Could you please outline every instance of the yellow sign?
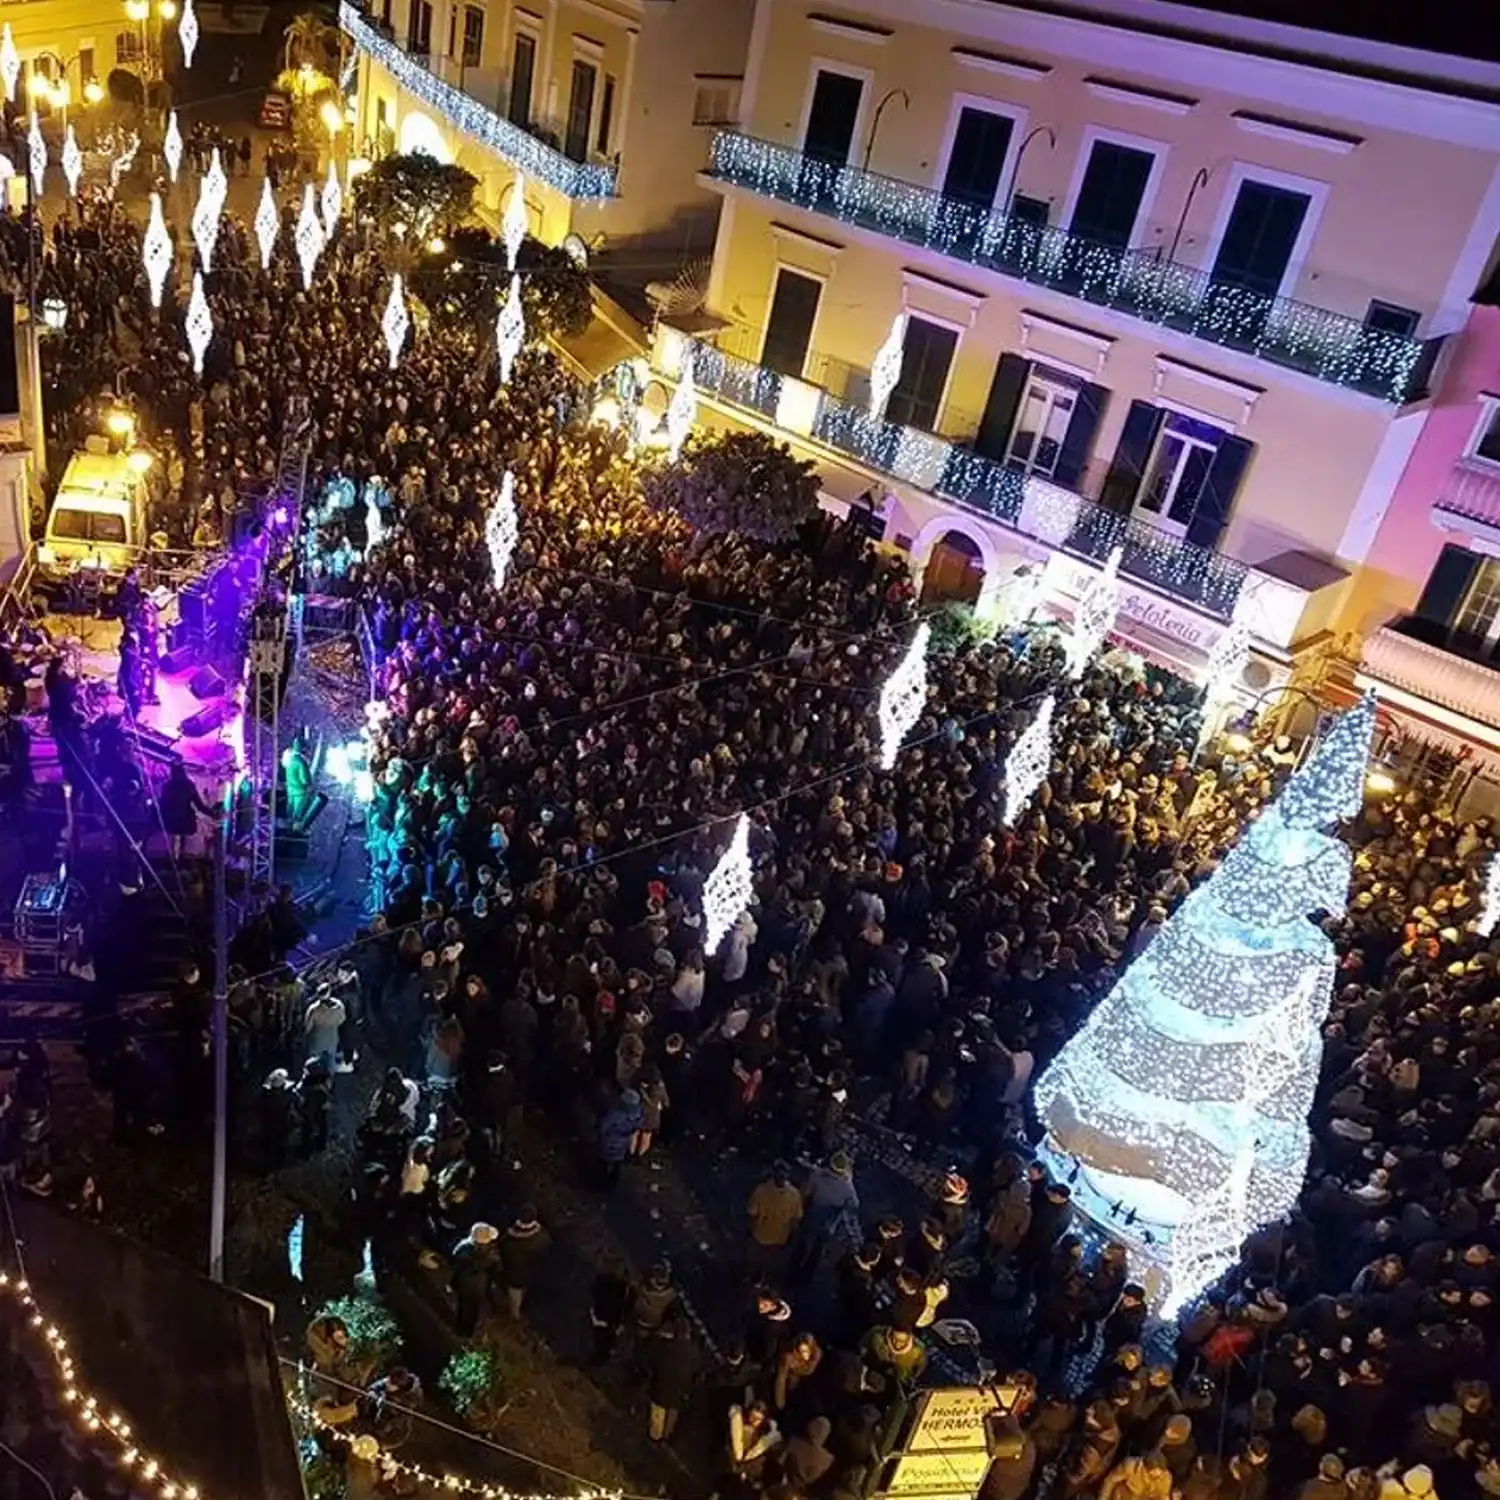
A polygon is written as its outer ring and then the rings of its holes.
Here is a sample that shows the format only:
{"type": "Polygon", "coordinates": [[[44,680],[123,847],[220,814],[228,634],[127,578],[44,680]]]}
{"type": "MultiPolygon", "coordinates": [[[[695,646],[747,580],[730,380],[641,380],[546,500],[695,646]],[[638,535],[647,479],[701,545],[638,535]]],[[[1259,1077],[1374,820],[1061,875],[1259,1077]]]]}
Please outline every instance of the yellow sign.
{"type": "Polygon", "coordinates": [[[986,1417],[1003,1409],[994,1391],[968,1387],[934,1390],[928,1395],[920,1416],[905,1447],[911,1453],[972,1449],[987,1450],[984,1423],[986,1417]]]}
{"type": "Polygon", "coordinates": [[[990,1461],[987,1451],[981,1450],[908,1452],[900,1457],[884,1491],[892,1495],[922,1495],[932,1497],[960,1494],[970,1500],[983,1480],[990,1461]]]}

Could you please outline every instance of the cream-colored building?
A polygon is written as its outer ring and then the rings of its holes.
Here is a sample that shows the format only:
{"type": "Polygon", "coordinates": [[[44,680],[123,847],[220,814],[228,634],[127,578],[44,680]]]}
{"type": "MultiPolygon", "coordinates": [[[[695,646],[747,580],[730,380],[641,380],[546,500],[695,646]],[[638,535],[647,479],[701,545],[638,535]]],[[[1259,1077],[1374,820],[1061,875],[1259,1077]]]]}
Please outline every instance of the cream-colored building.
{"type": "Polygon", "coordinates": [[[717,195],[697,179],[712,133],[736,119],[754,0],[376,0],[364,11],[343,0],[339,22],[356,43],[359,62],[355,140],[366,153],[420,150],[464,166],[479,178],[481,211],[497,218],[517,170],[525,172],[533,232],[552,245],[574,232],[593,244],[664,244],[711,249],[718,212],[717,195]]]}
{"type": "MultiPolygon", "coordinates": [[[[109,75],[119,69],[144,77],[160,77],[173,49],[178,0],[139,0],[128,8],[123,0],[0,0],[0,24],[9,28],[21,67],[16,100],[23,103],[33,98],[32,77],[46,78],[55,97],[58,84],[66,80],[70,119],[103,99],[109,75]]],[[[44,116],[57,107],[44,93],[37,100],[44,116]]]]}
{"type": "Polygon", "coordinates": [[[659,331],[654,360],[670,381],[691,338],[705,415],[773,430],[816,459],[835,501],[871,496],[882,509],[885,537],[910,550],[932,589],[998,599],[1017,562],[1057,558],[1049,576],[1062,609],[1117,546],[1126,583],[1122,627],[1147,655],[1193,668],[1233,618],[1253,630],[1259,652],[1247,684],[1271,685],[1362,617],[1361,568],[1426,417],[1427,393],[1500,231],[1500,68],[1147,0],[1081,0],[1066,13],[970,0],[758,1],[736,128],[714,135],[702,181],[724,197],[706,316],[659,331]],[[894,330],[903,358],[882,419],[871,414],[871,367],[894,330]]]}

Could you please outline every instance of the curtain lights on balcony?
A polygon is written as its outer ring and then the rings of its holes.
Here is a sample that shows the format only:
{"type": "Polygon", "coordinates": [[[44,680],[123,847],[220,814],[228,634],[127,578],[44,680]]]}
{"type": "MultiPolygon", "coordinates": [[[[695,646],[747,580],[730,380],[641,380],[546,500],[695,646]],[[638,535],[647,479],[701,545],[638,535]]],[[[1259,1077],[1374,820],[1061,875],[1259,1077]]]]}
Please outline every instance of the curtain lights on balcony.
{"type": "Polygon", "coordinates": [[[381,34],[361,14],[357,8],[345,0],[339,11],[340,26],[364,53],[393,76],[401,87],[443,117],[449,124],[518,167],[522,172],[576,201],[607,199],[615,195],[618,171],[610,164],[577,163],[439,78],[381,34]]]}

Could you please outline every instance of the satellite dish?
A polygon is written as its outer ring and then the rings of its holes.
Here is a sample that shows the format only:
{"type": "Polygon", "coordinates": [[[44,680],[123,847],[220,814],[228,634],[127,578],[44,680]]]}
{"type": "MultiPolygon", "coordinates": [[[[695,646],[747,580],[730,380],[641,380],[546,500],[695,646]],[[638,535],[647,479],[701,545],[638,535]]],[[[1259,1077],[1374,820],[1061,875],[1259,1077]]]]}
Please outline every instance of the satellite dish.
{"type": "Polygon", "coordinates": [[[587,269],[588,263],[588,247],[584,240],[576,233],[570,233],[562,243],[562,249],[577,266],[582,269],[587,269]]]}

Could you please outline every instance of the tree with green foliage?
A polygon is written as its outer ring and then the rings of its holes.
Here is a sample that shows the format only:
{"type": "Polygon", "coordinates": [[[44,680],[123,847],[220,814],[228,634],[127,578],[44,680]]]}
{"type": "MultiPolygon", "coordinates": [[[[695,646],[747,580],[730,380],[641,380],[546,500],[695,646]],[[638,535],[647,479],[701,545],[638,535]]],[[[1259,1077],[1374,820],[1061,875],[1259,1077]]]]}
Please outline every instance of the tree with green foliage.
{"type": "Polygon", "coordinates": [[[403,241],[415,251],[434,237],[448,236],[472,219],[478,178],[457,164],[443,163],[424,152],[387,155],[354,180],[355,213],[373,219],[380,233],[403,241]]]}
{"type": "Polygon", "coordinates": [[[797,459],[786,445],[758,431],[690,435],[678,461],[663,464],[644,478],[646,496],[651,505],[676,512],[703,537],[732,533],[771,543],[789,540],[817,511],[819,486],[813,463],[797,459]]]}
{"type": "MultiPolygon", "coordinates": [[[[442,252],[422,248],[410,274],[410,287],[440,325],[488,328],[493,325],[509,285],[504,248],[482,228],[472,227],[458,230],[446,238],[442,252]]],[[[587,330],[593,314],[588,273],[563,251],[530,239],[523,242],[518,259],[528,340],[576,336],[587,330]]]]}

